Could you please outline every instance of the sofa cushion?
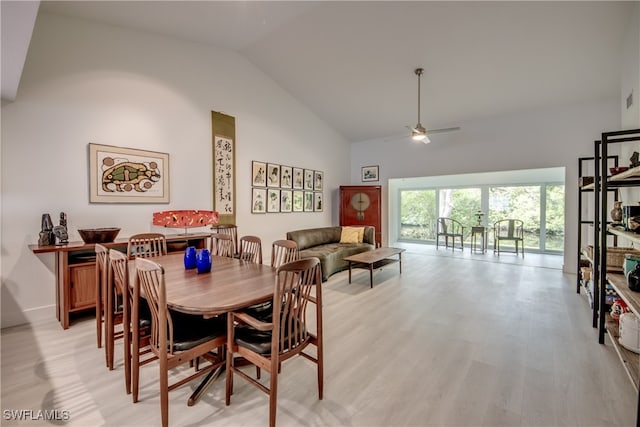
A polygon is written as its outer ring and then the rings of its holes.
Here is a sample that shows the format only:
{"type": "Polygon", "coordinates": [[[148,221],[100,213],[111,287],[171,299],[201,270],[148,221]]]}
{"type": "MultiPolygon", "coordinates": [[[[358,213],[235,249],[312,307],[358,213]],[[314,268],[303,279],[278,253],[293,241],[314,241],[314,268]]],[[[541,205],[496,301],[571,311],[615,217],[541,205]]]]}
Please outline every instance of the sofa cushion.
{"type": "Polygon", "coordinates": [[[300,258],[316,257],[320,260],[322,273],[322,280],[325,281],[333,274],[348,268],[348,262],[343,258],[374,249],[373,245],[366,243],[351,243],[347,244],[341,243],[329,243],[331,244],[320,245],[308,248],[304,250],[300,251],[300,258]]]}
{"type": "MultiPolygon", "coordinates": [[[[342,227],[340,243],[360,243],[359,238],[360,232],[359,228],[353,227],[342,227]]],[[[364,232],[364,228],[361,228],[363,234],[364,232]]]]}
{"type": "Polygon", "coordinates": [[[287,239],[296,241],[296,242],[300,251],[310,247],[330,243],[336,243],[340,241],[342,227],[324,227],[324,228],[320,228],[292,231],[287,233],[287,239]]]}

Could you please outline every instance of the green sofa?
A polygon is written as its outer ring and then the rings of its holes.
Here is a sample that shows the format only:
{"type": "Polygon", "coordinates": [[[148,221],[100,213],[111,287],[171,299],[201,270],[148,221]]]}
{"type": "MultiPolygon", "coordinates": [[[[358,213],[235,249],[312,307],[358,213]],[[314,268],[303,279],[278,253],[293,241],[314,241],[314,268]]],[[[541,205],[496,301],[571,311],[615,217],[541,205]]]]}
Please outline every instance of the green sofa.
{"type": "Polygon", "coordinates": [[[329,227],[299,230],[287,232],[286,236],[288,240],[292,240],[296,242],[300,251],[300,258],[318,257],[321,263],[322,275],[322,280],[325,281],[333,274],[348,268],[348,262],[344,261],[344,257],[375,249],[375,228],[371,226],[365,226],[363,239],[363,243],[340,243],[342,230],[341,226],[329,227]]]}

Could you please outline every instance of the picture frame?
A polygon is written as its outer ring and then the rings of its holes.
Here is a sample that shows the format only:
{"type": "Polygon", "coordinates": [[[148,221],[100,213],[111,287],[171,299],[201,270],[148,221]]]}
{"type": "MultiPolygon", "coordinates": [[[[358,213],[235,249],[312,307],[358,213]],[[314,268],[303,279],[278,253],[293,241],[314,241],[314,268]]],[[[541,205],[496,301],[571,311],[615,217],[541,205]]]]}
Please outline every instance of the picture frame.
{"type": "Polygon", "coordinates": [[[277,188],[280,187],[280,166],[277,164],[267,163],[267,175],[266,177],[267,187],[277,188]]]}
{"type": "Polygon", "coordinates": [[[301,190],[304,189],[304,172],[303,168],[301,168],[293,167],[293,179],[292,188],[301,190]]]}
{"type": "Polygon", "coordinates": [[[313,189],[316,191],[322,191],[323,189],[323,181],[324,183],[323,176],[323,172],[321,171],[314,171],[314,185],[313,189]]]}
{"type": "Polygon", "coordinates": [[[362,182],[370,182],[379,181],[379,167],[380,166],[377,165],[373,166],[366,166],[361,168],[361,178],[362,182]]]}
{"type": "Polygon", "coordinates": [[[305,169],[304,170],[304,190],[313,190],[313,186],[314,172],[313,170],[305,169]]]}
{"type": "Polygon", "coordinates": [[[292,197],[292,190],[286,190],[282,189],[281,192],[280,213],[281,212],[285,213],[292,212],[292,206],[293,202],[292,197]]]}
{"type": "Polygon", "coordinates": [[[313,212],[314,210],[314,193],[309,191],[305,191],[304,194],[304,212],[313,212]]]}
{"type": "Polygon", "coordinates": [[[322,212],[323,210],[323,203],[324,205],[323,198],[323,193],[321,192],[314,192],[314,211],[317,212],[322,212]]]}
{"type": "Polygon", "coordinates": [[[293,201],[292,206],[293,212],[303,212],[304,210],[304,191],[293,191],[293,201]]]}
{"type": "Polygon", "coordinates": [[[160,152],[90,143],[88,147],[89,191],[89,203],[169,203],[169,154],[160,152]]]}
{"type": "Polygon", "coordinates": [[[266,163],[257,161],[252,161],[252,186],[257,187],[266,187],[266,175],[267,167],[266,163]]]}
{"type": "Polygon", "coordinates": [[[267,191],[267,212],[272,213],[276,213],[280,212],[280,205],[281,201],[280,196],[280,189],[273,189],[269,188],[267,191]]]}
{"type": "Polygon", "coordinates": [[[280,184],[281,188],[292,188],[293,176],[293,172],[292,170],[293,168],[289,166],[281,166],[280,169],[280,184]]]}
{"type": "Polygon", "coordinates": [[[265,188],[252,188],[252,200],[251,207],[252,205],[251,212],[254,214],[259,214],[266,213],[267,189],[265,188]]]}

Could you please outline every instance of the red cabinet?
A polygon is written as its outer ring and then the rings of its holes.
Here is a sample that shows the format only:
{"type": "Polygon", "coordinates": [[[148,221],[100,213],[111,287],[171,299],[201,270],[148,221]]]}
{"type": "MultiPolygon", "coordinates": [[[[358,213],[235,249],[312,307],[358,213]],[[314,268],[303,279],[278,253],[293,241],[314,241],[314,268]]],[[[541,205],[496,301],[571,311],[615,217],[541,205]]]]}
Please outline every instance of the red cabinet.
{"type": "Polygon", "coordinates": [[[375,227],[375,240],[378,247],[382,246],[381,213],[382,211],[381,186],[340,186],[340,225],[347,226],[352,226],[366,225],[375,227]]]}

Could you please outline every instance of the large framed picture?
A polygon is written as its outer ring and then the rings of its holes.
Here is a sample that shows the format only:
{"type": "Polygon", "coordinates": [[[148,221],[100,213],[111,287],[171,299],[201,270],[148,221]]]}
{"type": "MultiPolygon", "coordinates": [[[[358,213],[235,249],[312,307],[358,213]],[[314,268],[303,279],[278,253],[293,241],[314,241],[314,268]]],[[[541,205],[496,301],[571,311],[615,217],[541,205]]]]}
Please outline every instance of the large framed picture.
{"type": "Polygon", "coordinates": [[[89,144],[89,157],[88,161],[89,173],[89,203],[169,203],[169,155],[165,153],[97,144],[89,144]]]}
{"type": "Polygon", "coordinates": [[[375,165],[377,166],[366,166],[361,168],[362,177],[361,178],[363,182],[366,182],[379,181],[379,166],[375,165]]]}
{"type": "Polygon", "coordinates": [[[252,213],[256,214],[259,213],[265,213],[266,209],[267,189],[265,188],[252,188],[252,213]]]}
{"type": "Polygon", "coordinates": [[[268,187],[276,187],[274,188],[280,187],[280,166],[276,164],[267,163],[267,176],[266,178],[268,187]]]}
{"type": "Polygon", "coordinates": [[[267,166],[265,162],[252,161],[252,186],[257,187],[266,187],[266,174],[267,166]]]}

